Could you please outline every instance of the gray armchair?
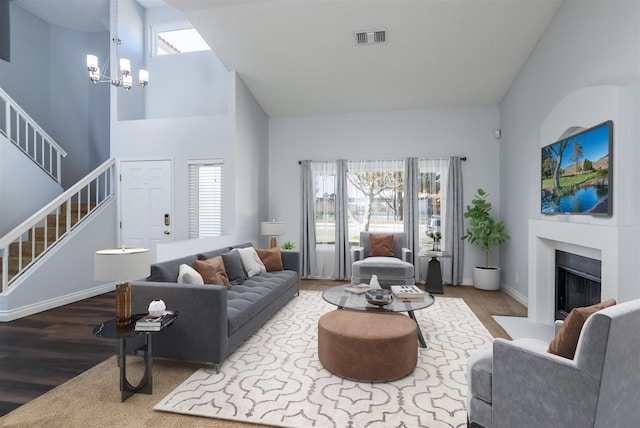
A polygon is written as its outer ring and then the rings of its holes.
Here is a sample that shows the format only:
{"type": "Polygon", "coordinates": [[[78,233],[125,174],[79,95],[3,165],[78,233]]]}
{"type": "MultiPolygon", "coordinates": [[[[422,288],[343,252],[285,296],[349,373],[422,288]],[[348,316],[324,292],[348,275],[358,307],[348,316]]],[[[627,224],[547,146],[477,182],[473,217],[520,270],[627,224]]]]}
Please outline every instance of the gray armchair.
{"type": "Polygon", "coordinates": [[[360,232],[360,246],[352,249],[352,284],[366,283],[370,282],[372,275],[376,275],[381,286],[392,285],[411,285],[415,284],[415,271],[413,261],[413,252],[406,247],[407,238],[405,233],[392,233],[393,237],[393,257],[370,257],[370,236],[369,232],[360,232]]]}
{"type": "MultiPolygon", "coordinates": [[[[624,428],[640,426],[640,300],[635,300],[603,309],[590,316],[582,328],[574,359],[570,360],[547,352],[548,343],[532,339],[520,339],[512,341],[496,339],[492,348],[472,355],[468,362],[468,390],[467,405],[470,427],[498,428],[503,427],[531,427],[602,428],[617,427],[624,428]]],[[[557,329],[562,322],[556,322],[557,329]]]]}

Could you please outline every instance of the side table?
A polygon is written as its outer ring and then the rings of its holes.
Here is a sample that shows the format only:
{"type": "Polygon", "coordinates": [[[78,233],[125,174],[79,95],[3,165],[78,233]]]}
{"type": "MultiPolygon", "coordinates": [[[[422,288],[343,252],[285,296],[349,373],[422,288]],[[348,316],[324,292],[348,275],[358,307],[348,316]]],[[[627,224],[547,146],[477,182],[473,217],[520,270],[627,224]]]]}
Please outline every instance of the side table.
{"type": "MultiPolygon", "coordinates": [[[[152,365],[153,363],[151,335],[162,331],[170,326],[172,322],[162,326],[160,330],[156,331],[135,331],[135,322],[148,314],[137,314],[132,316],[132,320],[131,324],[121,327],[117,327],[115,318],[106,321],[96,326],[93,331],[94,336],[118,340],[118,364],[120,368],[120,380],[121,402],[123,402],[136,393],[152,394],[152,365]],[[137,349],[143,351],[143,357],[145,364],[145,368],[143,376],[138,385],[134,386],[129,383],[126,374],[126,342],[128,338],[134,338],[139,336],[144,336],[144,345],[137,349]]],[[[179,314],[175,311],[175,319],[179,314]]]]}
{"type": "Polygon", "coordinates": [[[439,294],[443,294],[444,292],[442,278],[441,265],[438,258],[446,257],[450,257],[450,255],[443,251],[427,251],[419,253],[419,257],[429,257],[430,259],[428,263],[427,274],[425,284],[425,290],[430,293],[439,294]]]}

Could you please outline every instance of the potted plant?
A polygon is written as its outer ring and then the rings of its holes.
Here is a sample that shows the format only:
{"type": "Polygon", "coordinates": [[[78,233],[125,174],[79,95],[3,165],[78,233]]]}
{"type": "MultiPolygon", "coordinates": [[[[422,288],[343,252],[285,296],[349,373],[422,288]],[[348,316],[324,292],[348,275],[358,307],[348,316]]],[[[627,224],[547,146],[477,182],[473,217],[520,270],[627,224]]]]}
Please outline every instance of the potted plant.
{"type": "Polygon", "coordinates": [[[291,250],[295,249],[295,245],[294,243],[290,241],[287,241],[283,243],[281,247],[284,250],[291,250]]]}
{"type": "Polygon", "coordinates": [[[488,194],[482,188],[478,188],[477,193],[472,201],[472,205],[468,205],[463,217],[470,220],[470,225],[462,239],[478,246],[485,252],[485,265],[474,267],[474,277],[473,282],[475,287],[484,290],[496,290],[500,289],[500,269],[497,267],[489,266],[489,251],[510,238],[504,231],[504,225],[503,221],[498,221],[489,214],[492,207],[491,201],[487,201],[488,194]]]}
{"type": "Polygon", "coordinates": [[[432,238],[433,242],[432,250],[435,251],[440,251],[441,247],[440,248],[440,243],[442,236],[441,232],[440,231],[436,231],[428,234],[429,237],[432,238]]]}

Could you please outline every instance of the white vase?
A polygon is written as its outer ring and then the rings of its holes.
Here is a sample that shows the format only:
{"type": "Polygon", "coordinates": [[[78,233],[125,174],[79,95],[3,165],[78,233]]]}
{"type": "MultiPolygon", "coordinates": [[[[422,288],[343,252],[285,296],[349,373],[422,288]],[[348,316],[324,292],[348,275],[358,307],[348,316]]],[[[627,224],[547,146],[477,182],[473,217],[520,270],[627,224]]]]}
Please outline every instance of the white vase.
{"type": "Polygon", "coordinates": [[[370,288],[377,289],[381,288],[380,284],[377,278],[377,275],[373,274],[370,281],[370,288]]]}
{"type": "Polygon", "coordinates": [[[166,308],[165,302],[163,300],[159,299],[160,300],[154,300],[149,304],[148,311],[150,315],[154,317],[158,317],[162,315],[166,308]]]}
{"type": "Polygon", "coordinates": [[[478,289],[484,290],[495,291],[500,289],[500,284],[501,272],[500,268],[490,266],[489,268],[479,267],[474,267],[473,282],[474,287],[478,289]]]}

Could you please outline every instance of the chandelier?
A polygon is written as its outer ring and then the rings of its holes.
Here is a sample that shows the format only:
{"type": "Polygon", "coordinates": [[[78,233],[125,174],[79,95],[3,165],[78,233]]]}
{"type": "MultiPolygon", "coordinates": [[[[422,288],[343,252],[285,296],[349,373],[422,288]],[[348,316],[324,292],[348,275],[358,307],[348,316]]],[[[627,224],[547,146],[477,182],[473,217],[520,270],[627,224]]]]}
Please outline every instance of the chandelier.
{"type": "MultiPolygon", "coordinates": [[[[91,54],[87,56],[87,68],[89,72],[89,78],[94,83],[110,83],[117,87],[122,87],[127,91],[131,89],[134,84],[131,72],[131,64],[128,58],[119,58],[119,66],[120,72],[117,77],[113,78],[101,73],[98,57],[91,54]]],[[[115,36],[111,39],[115,45],[116,57],[118,59],[118,46],[122,43],[118,35],[118,3],[116,0],[116,21],[115,36]]],[[[149,83],[149,72],[144,69],[140,69],[138,75],[138,81],[137,85],[144,87],[149,83]]],[[[105,69],[109,64],[109,57],[102,68],[105,69]]]]}

